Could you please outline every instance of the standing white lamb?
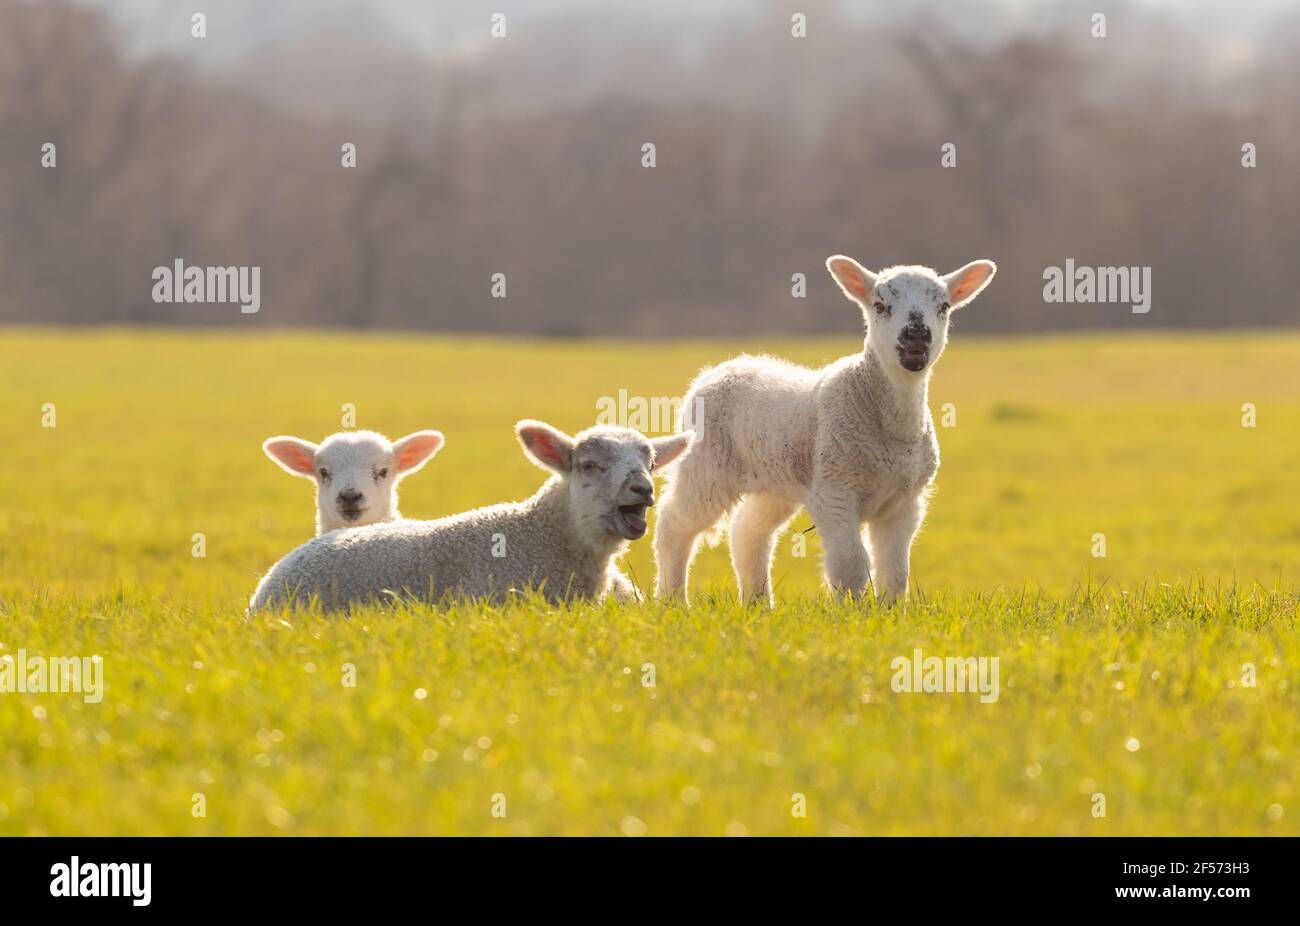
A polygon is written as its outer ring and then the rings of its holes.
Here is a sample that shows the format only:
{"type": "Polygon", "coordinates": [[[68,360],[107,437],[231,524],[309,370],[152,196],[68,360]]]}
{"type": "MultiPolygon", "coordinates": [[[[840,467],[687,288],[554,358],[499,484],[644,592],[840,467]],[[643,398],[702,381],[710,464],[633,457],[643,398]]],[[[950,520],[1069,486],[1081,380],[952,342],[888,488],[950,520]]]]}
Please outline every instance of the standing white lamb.
{"type": "Polygon", "coordinates": [[[928,405],[929,374],[946,344],[950,314],[973,300],[997,272],[992,261],[978,260],[944,276],[921,266],[897,266],[875,275],[848,257],[832,256],[826,266],[845,294],[861,307],[867,326],[864,351],[815,370],[770,357],[741,356],[702,371],[687,390],[680,428],[696,432],[693,451],[673,473],[664,489],[655,531],[656,597],[685,596],[689,566],[703,531],[716,543],[722,518],[731,511],[729,534],[731,558],[743,600],[772,602],[770,574],[774,539],[802,505],[808,509],[825,549],[824,575],[833,589],[857,596],[871,583],[886,604],[906,596],[911,545],[924,517],[928,491],[939,464],[939,449],[928,405]],[[863,542],[866,525],[871,555],[863,542]]]}
{"type": "Polygon", "coordinates": [[[528,458],[554,474],[535,495],[525,501],[496,505],[433,521],[398,521],[325,534],[290,552],[267,573],[254,593],[249,613],[317,598],[326,610],[341,610],[353,604],[396,595],[435,601],[449,593],[499,601],[512,591],[537,587],[549,601],[604,597],[614,580],[613,564],[632,541],[646,534],[646,509],[654,503],[652,476],[687,451],[692,435],[680,434],[651,440],[632,430],[599,425],[571,437],[541,422],[520,421],[515,429],[528,458]]]}
{"type": "Polygon", "coordinates": [[[327,438],[319,445],[291,436],[272,437],[263,443],[264,453],[289,473],[312,480],[316,486],[317,533],[399,519],[397,485],[401,479],[420,469],[445,443],[439,431],[421,430],[390,443],[384,435],[370,431],[339,432],[327,438]]]}

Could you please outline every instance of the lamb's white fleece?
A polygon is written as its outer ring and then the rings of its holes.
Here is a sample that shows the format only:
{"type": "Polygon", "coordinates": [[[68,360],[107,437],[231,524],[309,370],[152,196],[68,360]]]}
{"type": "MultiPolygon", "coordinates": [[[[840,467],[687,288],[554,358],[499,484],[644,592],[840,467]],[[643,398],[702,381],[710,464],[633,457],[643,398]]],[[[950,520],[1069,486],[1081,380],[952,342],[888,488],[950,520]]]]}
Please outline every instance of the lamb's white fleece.
{"type": "Polygon", "coordinates": [[[342,609],[352,604],[396,595],[436,601],[449,593],[499,601],[513,590],[539,589],[549,601],[602,597],[615,579],[614,560],[646,530],[645,510],[653,501],[652,473],[688,448],[691,435],[676,435],[651,441],[633,430],[605,427],[592,428],[572,438],[537,422],[520,422],[519,433],[529,455],[555,473],[534,496],[524,501],[500,504],[433,521],[402,520],[324,534],[291,552],[272,568],[259,585],[249,606],[252,612],[317,598],[326,610],[342,609]]]}

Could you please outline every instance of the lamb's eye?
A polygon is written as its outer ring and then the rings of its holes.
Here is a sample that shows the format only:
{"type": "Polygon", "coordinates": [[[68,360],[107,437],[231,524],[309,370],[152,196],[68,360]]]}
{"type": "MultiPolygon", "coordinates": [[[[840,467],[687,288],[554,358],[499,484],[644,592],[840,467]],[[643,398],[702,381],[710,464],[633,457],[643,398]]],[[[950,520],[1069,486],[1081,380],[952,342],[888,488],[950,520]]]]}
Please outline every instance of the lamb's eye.
{"type": "Polygon", "coordinates": [[[585,461],[582,465],[582,469],[583,473],[588,475],[596,473],[599,469],[599,464],[594,461],[585,461]]]}
{"type": "Polygon", "coordinates": [[[888,317],[891,311],[889,306],[888,306],[882,302],[876,302],[873,307],[878,314],[888,317]]]}
{"type": "Polygon", "coordinates": [[[322,468],[319,470],[319,474],[322,480],[327,480],[331,477],[327,469],[322,468]]]}
{"type": "Polygon", "coordinates": [[[381,480],[387,478],[389,471],[387,468],[381,468],[376,472],[375,476],[376,480],[381,480]]]}
{"type": "Polygon", "coordinates": [[[938,313],[940,316],[944,315],[950,308],[949,303],[945,302],[940,305],[938,309],[938,313]]]}

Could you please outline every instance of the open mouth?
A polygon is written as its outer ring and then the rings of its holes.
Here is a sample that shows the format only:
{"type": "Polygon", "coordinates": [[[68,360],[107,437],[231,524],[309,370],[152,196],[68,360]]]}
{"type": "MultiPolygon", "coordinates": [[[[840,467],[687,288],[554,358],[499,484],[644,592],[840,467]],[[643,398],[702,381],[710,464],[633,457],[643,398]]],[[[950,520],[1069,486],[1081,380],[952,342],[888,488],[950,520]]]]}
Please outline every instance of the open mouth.
{"type": "Polygon", "coordinates": [[[617,508],[615,518],[615,524],[618,534],[627,540],[637,540],[646,533],[647,527],[646,513],[648,506],[642,503],[622,505],[617,508]]]}
{"type": "Polygon", "coordinates": [[[900,346],[898,352],[900,363],[905,369],[911,372],[918,372],[924,369],[928,362],[929,356],[928,347],[912,348],[900,346]]]}

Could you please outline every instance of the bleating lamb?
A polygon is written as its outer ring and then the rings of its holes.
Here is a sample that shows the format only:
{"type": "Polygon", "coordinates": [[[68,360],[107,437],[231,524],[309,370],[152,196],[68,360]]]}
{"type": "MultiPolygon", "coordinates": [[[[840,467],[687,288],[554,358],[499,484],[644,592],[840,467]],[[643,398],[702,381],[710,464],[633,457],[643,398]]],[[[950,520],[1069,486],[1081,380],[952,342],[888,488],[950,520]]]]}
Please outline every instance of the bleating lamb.
{"type": "Polygon", "coordinates": [[[702,371],[688,389],[679,427],[697,434],[691,453],[671,475],[663,492],[654,539],[658,597],[685,596],[689,566],[703,531],[716,544],[722,518],[730,511],[729,550],[743,600],[772,602],[770,576],[774,540],[802,504],[809,511],[825,551],[824,573],[829,584],[839,592],[860,596],[870,583],[885,604],[906,596],[911,545],[924,517],[928,493],[939,464],[939,449],[928,405],[929,376],[946,343],[950,314],[973,300],[997,272],[992,261],[978,260],[944,276],[921,266],[896,266],[875,275],[848,257],[829,257],[826,267],[846,295],[861,307],[867,326],[864,351],[815,370],[770,357],[741,356],[702,371]],[[864,545],[864,523],[871,552],[864,545]]]}
{"type": "Polygon", "coordinates": [[[420,469],[445,443],[439,431],[422,430],[390,443],[384,435],[370,431],[339,432],[327,438],[319,445],[291,436],[273,437],[264,442],[263,449],[270,458],[289,473],[311,479],[316,485],[317,533],[399,519],[397,485],[401,479],[420,469]]]}
{"type": "Polygon", "coordinates": [[[614,560],[647,530],[646,509],[654,503],[652,476],[688,450],[691,434],[678,434],[651,440],[632,430],[599,425],[571,437],[541,422],[520,421],[515,430],[528,458],[553,474],[537,493],[525,501],[496,505],[433,521],[397,521],[322,535],[286,555],[261,581],[252,599],[249,612],[317,599],[326,610],[346,609],[349,605],[396,595],[435,601],[448,593],[500,601],[513,590],[538,589],[552,603],[574,598],[601,598],[611,589],[614,560]]]}

